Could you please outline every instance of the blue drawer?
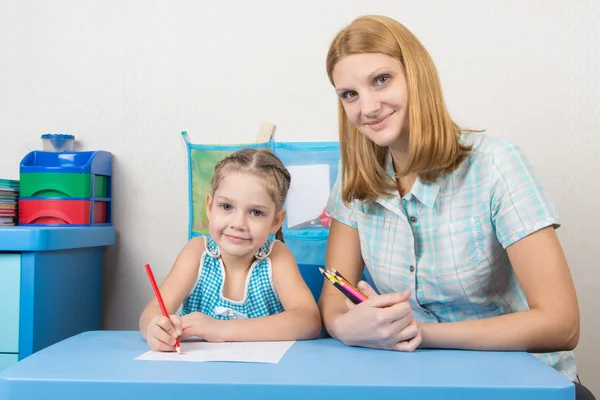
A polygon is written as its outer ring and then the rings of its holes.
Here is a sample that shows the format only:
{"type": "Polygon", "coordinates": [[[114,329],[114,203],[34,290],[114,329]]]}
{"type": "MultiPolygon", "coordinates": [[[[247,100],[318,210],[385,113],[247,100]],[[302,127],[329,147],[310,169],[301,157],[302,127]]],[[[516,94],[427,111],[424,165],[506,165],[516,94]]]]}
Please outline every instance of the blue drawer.
{"type": "Polygon", "coordinates": [[[17,363],[18,359],[18,354],[0,354],[0,372],[7,368],[11,365],[17,363]]]}
{"type": "MultiPolygon", "coordinates": [[[[0,353],[19,353],[19,329],[20,297],[21,263],[21,255],[18,253],[0,253],[0,320],[2,323],[0,326],[0,353]]],[[[0,359],[0,366],[2,361],[0,359]]]]}

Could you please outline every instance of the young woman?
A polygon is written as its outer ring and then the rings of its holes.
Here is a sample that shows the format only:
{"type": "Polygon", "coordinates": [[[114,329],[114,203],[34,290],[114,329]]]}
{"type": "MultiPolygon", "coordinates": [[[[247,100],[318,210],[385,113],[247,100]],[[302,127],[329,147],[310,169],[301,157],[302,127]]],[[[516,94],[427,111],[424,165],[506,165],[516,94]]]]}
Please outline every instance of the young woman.
{"type": "Polygon", "coordinates": [[[355,285],[359,281],[366,266],[380,295],[362,281],[357,286],[369,297],[367,301],[355,306],[331,285],[325,284],[319,303],[325,326],[330,334],[348,345],[409,351],[419,347],[494,350],[522,350],[531,352],[573,381],[577,379],[576,365],[572,350],[579,340],[579,313],[577,299],[568,264],[555,231],[560,222],[548,194],[536,177],[521,150],[510,142],[459,127],[451,118],[446,108],[438,75],[430,55],[414,35],[397,21],[383,16],[365,16],[355,20],[334,38],[327,56],[327,73],[339,99],[339,136],[341,151],[340,173],[329,200],[327,211],[334,218],[329,235],[326,265],[338,270],[355,285]]]}

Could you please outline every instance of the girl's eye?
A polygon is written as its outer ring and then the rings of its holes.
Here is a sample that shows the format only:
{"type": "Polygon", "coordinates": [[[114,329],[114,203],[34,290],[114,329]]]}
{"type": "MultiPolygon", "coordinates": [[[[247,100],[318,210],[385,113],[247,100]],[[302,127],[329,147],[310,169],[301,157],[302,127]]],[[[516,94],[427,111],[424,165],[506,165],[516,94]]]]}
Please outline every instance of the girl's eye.
{"type": "Polygon", "coordinates": [[[221,204],[218,206],[225,211],[227,211],[231,210],[231,206],[229,204],[225,203],[221,204]]]}
{"type": "Polygon", "coordinates": [[[265,214],[262,213],[264,212],[262,212],[258,210],[252,210],[251,213],[251,215],[255,217],[259,217],[265,214]]]}
{"type": "Polygon", "coordinates": [[[346,100],[350,100],[356,97],[358,94],[357,92],[349,90],[350,91],[346,91],[341,95],[342,99],[346,100]]]}
{"type": "Polygon", "coordinates": [[[385,84],[390,78],[390,76],[388,75],[382,75],[377,77],[376,77],[374,81],[375,85],[381,86],[385,84]]]}

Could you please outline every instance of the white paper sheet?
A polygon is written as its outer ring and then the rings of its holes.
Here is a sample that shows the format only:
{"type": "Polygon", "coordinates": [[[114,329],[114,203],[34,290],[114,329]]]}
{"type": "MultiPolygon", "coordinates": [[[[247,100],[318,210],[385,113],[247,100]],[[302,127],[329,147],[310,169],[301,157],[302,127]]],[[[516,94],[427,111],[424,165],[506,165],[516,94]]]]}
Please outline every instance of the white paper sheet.
{"type": "Polygon", "coordinates": [[[218,361],[259,363],[278,363],[286,352],[296,341],[258,342],[237,342],[213,343],[201,341],[187,342],[181,342],[181,354],[174,352],[159,352],[149,351],[135,358],[135,360],[158,361],[180,361],[195,362],[218,361]]]}
{"type": "Polygon", "coordinates": [[[287,212],[288,228],[292,228],[296,225],[318,218],[325,208],[330,192],[330,166],[327,164],[315,164],[317,165],[288,166],[287,168],[291,176],[291,185],[288,193],[286,210],[287,212]]]}

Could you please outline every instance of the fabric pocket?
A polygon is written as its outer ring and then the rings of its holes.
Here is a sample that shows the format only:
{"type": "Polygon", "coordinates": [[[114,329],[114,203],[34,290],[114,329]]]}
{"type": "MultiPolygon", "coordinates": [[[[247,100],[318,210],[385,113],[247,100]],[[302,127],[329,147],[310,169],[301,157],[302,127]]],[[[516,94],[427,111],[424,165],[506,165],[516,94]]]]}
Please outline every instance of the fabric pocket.
{"type": "Polygon", "coordinates": [[[446,315],[448,305],[457,310],[462,309],[476,310],[481,307],[487,307],[489,300],[483,286],[478,268],[485,259],[484,246],[484,235],[482,227],[482,222],[478,216],[441,225],[429,232],[430,236],[426,240],[433,247],[428,254],[428,258],[421,262],[418,277],[423,301],[433,312],[439,308],[439,315],[446,315]]]}
{"type": "Polygon", "coordinates": [[[441,276],[450,275],[455,275],[463,271],[474,268],[484,257],[482,224],[478,216],[466,219],[439,226],[437,230],[435,245],[437,257],[436,263],[437,271],[441,276]]]}

